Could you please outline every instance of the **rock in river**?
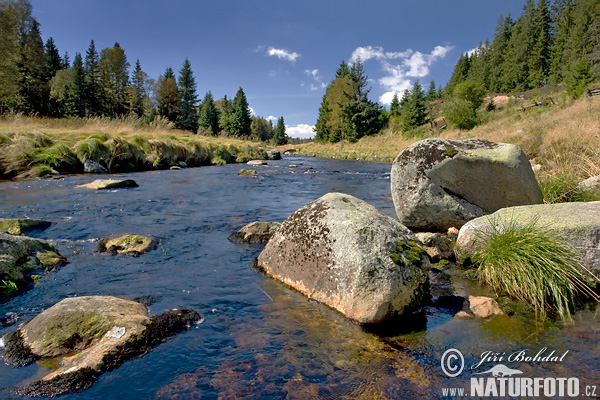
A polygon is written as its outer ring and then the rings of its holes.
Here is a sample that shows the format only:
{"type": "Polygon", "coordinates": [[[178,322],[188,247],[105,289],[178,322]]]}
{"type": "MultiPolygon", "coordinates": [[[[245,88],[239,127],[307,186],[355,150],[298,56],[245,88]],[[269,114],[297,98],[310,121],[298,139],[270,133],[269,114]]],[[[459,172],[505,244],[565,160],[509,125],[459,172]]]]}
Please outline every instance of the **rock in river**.
{"type": "Polygon", "coordinates": [[[302,207],[285,220],[256,260],[256,265],[268,274],[308,296],[337,310],[347,317],[363,324],[383,322],[392,317],[420,309],[425,290],[429,261],[424,251],[418,244],[415,235],[396,220],[382,214],[369,204],[352,196],[339,193],[330,193],[302,207]]]}
{"type": "Polygon", "coordinates": [[[59,253],[54,247],[44,240],[32,238],[24,236],[15,236],[8,234],[0,233],[0,298],[5,297],[10,297],[16,295],[33,281],[32,275],[39,270],[50,271],[57,267],[66,263],[66,258],[59,253]]]}
{"type": "Polygon", "coordinates": [[[15,235],[27,235],[35,231],[42,231],[47,229],[51,224],[51,222],[37,219],[0,219],[0,232],[15,235]]]}
{"type": "Polygon", "coordinates": [[[481,139],[473,139],[458,141],[433,138],[418,142],[408,147],[398,155],[393,164],[391,174],[391,186],[394,205],[400,222],[412,229],[444,231],[453,226],[459,228],[471,219],[494,212],[505,207],[543,203],[543,197],[526,155],[515,145],[500,143],[494,143],[481,139]]]}
{"type": "Polygon", "coordinates": [[[111,236],[102,240],[99,244],[96,249],[97,252],[106,252],[110,254],[125,254],[135,256],[140,255],[154,249],[157,243],[155,239],[140,235],[127,234],[118,236],[120,235],[111,236]]]}
{"type": "Polygon", "coordinates": [[[126,180],[104,179],[98,179],[90,183],[77,186],[77,187],[93,189],[99,190],[102,189],[110,189],[127,188],[131,188],[138,187],[138,184],[133,180],[126,180]]]}
{"type": "Polygon", "coordinates": [[[230,235],[228,239],[233,242],[238,243],[261,244],[267,243],[281,224],[277,222],[267,222],[257,221],[246,225],[230,235]]]}
{"type": "Polygon", "coordinates": [[[159,316],[148,318],[146,307],[142,304],[109,296],[84,296],[64,299],[24,324],[19,330],[4,336],[5,348],[4,361],[10,365],[20,367],[41,359],[45,360],[54,359],[55,369],[38,381],[13,389],[16,393],[28,396],[54,396],[70,392],[89,388],[102,372],[114,369],[127,359],[144,354],[165,339],[185,329],[202,318],[197,312],[189,310],[170,310],[159,316]]]}
{"type": "Polygon", "coordinates": [[[584,264],[596,277],[600,276],[600,201],[594,202],[577,202],[513,207],[502,209],[491,215],[475,219],[467,223],[460,229],[455,250],[457,258],[473,254],[479,251],[480,247],[477,233],[488,230],[491,223],[501,224],[506,223],[513,223],[517,226],[523,226],[534,220],[541,227],[552,230],[559,235],[581,255],[584,264]]]}

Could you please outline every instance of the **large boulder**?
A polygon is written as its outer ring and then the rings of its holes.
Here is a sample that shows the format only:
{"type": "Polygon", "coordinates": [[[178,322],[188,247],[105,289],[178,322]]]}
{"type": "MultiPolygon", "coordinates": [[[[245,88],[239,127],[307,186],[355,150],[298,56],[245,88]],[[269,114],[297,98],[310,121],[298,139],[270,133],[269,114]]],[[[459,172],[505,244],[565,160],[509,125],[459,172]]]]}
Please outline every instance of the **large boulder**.
{"type": "Polygon", "coordinates": [[[413,233],[397,221],[380,213],[372,206],[352,196],[339,193],[329,193],[299,209],[286,219],[257,258],[256,264],[268,274],[308,296],[337,310],[347,317],[363,324],[380,323],[394,316],[420,309],[425,292],[429,261],[423,249],[417,244],[418,240],[413,233]]]}
{"type": "Polygon", "coordinates": [[[227,239],[235,243],[262,244],[267,243],[276,231],[281,225],[279,222],[269,222],[257,221],[246,225],[230,235],[227,239]]]}
{"type": "Polygon", "coordinates": [[[33,232],[46,230],[47,228],[51,226],[51,222],[37,219],[0,219],[0,232],[15,235],[27,235],[33,232]]]}
{"type": "Polygon", "coordinates": [[[543,196],[526,155],[515,145],[500,143],[494,143],[481,139],[473,139],[458,141],[433,138],[414,143],[399,154],[392,165],[391,176],[391,189],[396,212],[400,221],[409,228],[420,230],[435,230],[444,231],[451,227],[460,227],[472,219],[505,207],[543,203],[543,196]]]}
{"type": "Polygon", "coordinates": [[[29,396],[53,396],[90,387],[101,373],[118,367],[126,359],[143,354],[166,338],[182,330],[200,320],[201,316],[195,311],[184,310],[180,311],[173,310],[152,318],[148,317],[146,307],[142,304],[109,296],[84,296],[64,299],[26,323],[18,330],[4,336],[5,348],[4,361],[10,365],[23,366],[42,358],[57,359],[56,368],[40,380],[18,388],[14,392],[29,396]]]}
{"type": "Polygon", "coordinates": [[[594,202],[580,202],[512,207],[499,210],[491,215],[475,219],[467,223],[460,229],[455,250],[457,258],[468,256],[480,251],[480,245],[478,239],[478,232],[486,232],[493,221],[499,223],[511,221],[518,226],[522,226],[536,219],[538,226],[554,231],[579,252],[586,267],[596,276],[600,276],[600,201],[594,202]]]}
{"type": "Polygon", "coordinates": [[[0,233],[0,299],[6,297],[11,297],[15,295],[32,283],[34,274],[40,271],[48,272],[66,263],[66,258],[59,253],[53,246],[44,240],[32,238],[24,236],[15,236],[4,233],[0,233]]]}

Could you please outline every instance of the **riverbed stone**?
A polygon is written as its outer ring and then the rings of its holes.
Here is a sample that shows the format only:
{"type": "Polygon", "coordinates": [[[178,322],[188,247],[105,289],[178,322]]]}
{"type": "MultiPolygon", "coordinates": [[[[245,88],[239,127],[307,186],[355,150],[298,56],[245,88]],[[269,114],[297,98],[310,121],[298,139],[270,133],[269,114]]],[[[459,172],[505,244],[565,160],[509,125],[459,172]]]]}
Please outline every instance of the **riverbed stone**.
{"type": "Polygon", "coordinates": [[[87,173],[108,173],[108,170],[97,162],[89,159],[84,161],[84,172],[87,173]]]}
{"type": "Polygon", "coordinates": [[[273,149],[267,149],[266,152],[268,161],[269,160],[279,160],[282,158],[281,153],[279,150],[273,149]]]}
{"type": "Polygon", "coordinates": [[[415,234],[420,241],[430,257],[435,261],[439,261],[441,259],[448,259],[454,257],[454,246],[455,240],[453,240],[447,235],[435,232],[419,232],[415,234]]]}
{"type": "Polygon", "coordinates": [[[419,230],[444,231],[453,226],[459,228],[471,219],[494,212],[505,207],[542,203],[543,197],[526,155],[516,145],[490,142],[482,139],[454,140],[431,138],[413,144],[399,154],[392,165],[391,176],[391,187],[394,204],[400,222],[412,229],[419,230]]]}
{"type": "Polygon", "coordinates": [[[600,276],[600,201],[593,202],[579,202],[537,205],[513,207],[502,209],[489,216],[480,217],[469,222],[460,229],[455,252],[457,259],[472,255],[480,251],[480,243],[477,233],[486,231],[490,229],[490,224],[494,223],[501,227],[503,223],[511,222],[521,227],[536,220],[539,226],[551,230],[559,235],[581,255],[584,265],[596,276],[600,276]]]}
{"type": "Polygon", "coordinates": [[[454,316],[458,318],[473,318],[484,319],[499,315],[506,315],[495,299],[484,296],[468,296],[464,303],[464,308],[454,316]]]}
{"type": "Polygon", "coordinates": [[[238,175],[243,176],[252,176],[252,177],[257,175],[257,171],[255,170],[251,170],[243,169],[238,172],[238,175]]]}
{"type": "Polygon", "coordinates": [[[110,296],[84,296],[64,299],[24,324],[19,330],[5,335],[3,339],[6,345],[4,359],[9,365],[22,366],[40,359],[44,360],[55,359],[56,368],[38,381],[19,387],[14,390],[18,394],[30,396],[55,396],[73,391],[89,388],[101,373],[116,368],[125,360],[145,353],[166,338],[175,334],[201,319],[197,312],[189,310],[172,310],[153,318],[148,318],[146,305],[110,296]]]}
{"type": "Polygon", "coordinates": [[[256,221],[246,225],[230,235],[228,239],[234,243],[265,244],[269,240],[281,225],[279,222],[270,222],[256,221]]]}
{"type": "Polygon", "coordinates": [[[45,230],[51,226],[51,222],[38,219],[0,219],[0,232],[9,234],[14,235],[27,235],[35,231],[41,231],[45,230]]]}
{"type": "Polygon", "coordinates": [[[110,254],[123,254],[135,256],[138,256],[156,248],[157,241],[155,239],[141,235],[129,234],[125,234],[123,235],[115,235],[107,237],[100,242],[96,249],[97,252],[106,252],[110,254]]]}
{"type": "Polygon", "coordinates": [[[416,311],[421,308],[425,292],[429,260],[412,232],[397,221],[382,214],[369,204],[352,196],[340,193],[329,193],[299,209],[286,219],[270,240],[256,260],[256,265],[271,276],[299,291],[311,299],[319,301],[339,311],[348,318],[363,324],[380,323],[399,315],[416,311]]]}
{"type": "Polygon", "coordinates": [[[33,280],[32,276],[39,271],[49,272],[58,267],[66,264],[66,258],[60,254],[58,250],[49,243],[43,240],[24,236],[15,236],[4,233],[0,233],[0,297],[11,297],[18,294],[21,290],[27,287],[33,280]]]}
{"type": "Polygon", "coordinates": [[[90,183],[77,186],[79,188],[84,188],[100,190],[108,189],[131,188],[138,187],[138,184],[133,180],[128,179],[124,180],[110,179],[99,179],[90,183]]]}
{"type": "Polygon", "coordinates": [[[267,162],[263,160],[251,160],[246,163],[248,165],[267,165],[267,162]]]}

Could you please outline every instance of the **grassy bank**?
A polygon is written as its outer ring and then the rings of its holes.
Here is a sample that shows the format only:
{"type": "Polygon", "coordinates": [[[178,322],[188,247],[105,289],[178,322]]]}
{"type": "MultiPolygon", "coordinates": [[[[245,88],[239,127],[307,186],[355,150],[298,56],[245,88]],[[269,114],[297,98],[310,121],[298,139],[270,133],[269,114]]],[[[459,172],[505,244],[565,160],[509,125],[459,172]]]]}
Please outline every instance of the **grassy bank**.
{"type": "Polygon", "coordinates": [[[200,136],[173,129],[172,124],[166,121],[159,121],[147,126],[135,118],[125,118],[114,120],[103,118],[75,119],[58,119],[29,117],[18,114],[0,117],[0,177],[7,179],[13,178],[22,179],[57,173],[73,173],[82,172],[85,160],[95,161],[111,172],[125,172],[167,168],[184,163],[190,167],[203,165],[245,162],[251,159],[266,158],[266,152],[259,144],[230,138],[216,138],[200,136]]]}
{"type": "Polygon", "coordinates": [[[411,144],[426,137],[434,136],[449,139],[481,138],[496,142],[502,142],[515,144],[522,148],[532,162],[547,202],[587,200],[599,200],[596,195],[587,194],[576,188],[579,182],[592,176],[600,175],[600,97],[585,98],[570,102],[562,93],[554,93],[554,97],[560,104],[532,108],[525,111],[518,111],[519,107],[530,104],[534,101],[533,97],[526,100],[499,96],[495,100],[497,107],[495,111],[482,113],[484,123],[469,131],[454,129],[444,130],[436,134],[427,129],[422,129],[416,137],[406,138],[399,132],[387,127],[380,135],[364,138],[356,143],[345,143],[327,144],[313,143],[284,147],[297,149],[299,155],[344,159],[355,159],[388,162],[392,162],[401,151],[411,144]]]}

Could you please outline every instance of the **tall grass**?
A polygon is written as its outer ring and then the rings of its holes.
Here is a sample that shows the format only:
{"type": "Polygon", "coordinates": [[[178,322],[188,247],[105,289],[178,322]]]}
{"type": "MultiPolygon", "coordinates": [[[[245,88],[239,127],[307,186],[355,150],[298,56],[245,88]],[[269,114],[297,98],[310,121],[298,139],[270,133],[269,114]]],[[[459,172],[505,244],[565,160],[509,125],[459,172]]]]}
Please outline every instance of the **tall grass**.
{"type": "Polygon", "coordinates": [[[531,304],[539,317],[545,318],[548,310],[554,312],[563,320],[569,322],[577,293],[590,296],[596,300],[600,300],[594,292],[586,283],[591,280],[598,282],[597,278],[586,269],[577,253],[554,232],[538,225],[536,218],[519,224],[514,220],[501,220],[490,216],[489,229],[480,230],[476,235],[480,251],[472,258],[478,266],[478,276],[481,282],[489,285],[498,292],[504,292],[516,299],[531,304]]]}

